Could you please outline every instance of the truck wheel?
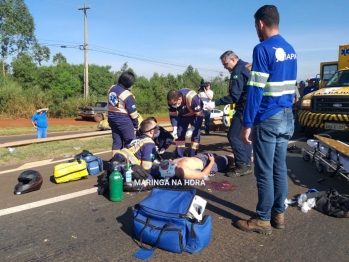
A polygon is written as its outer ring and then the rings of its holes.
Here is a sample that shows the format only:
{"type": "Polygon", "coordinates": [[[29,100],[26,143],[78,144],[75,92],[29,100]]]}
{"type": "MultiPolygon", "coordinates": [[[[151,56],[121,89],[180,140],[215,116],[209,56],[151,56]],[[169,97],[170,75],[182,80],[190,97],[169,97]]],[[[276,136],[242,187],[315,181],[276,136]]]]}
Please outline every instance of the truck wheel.
{"type": "Polygon", "coordinates": [[[94,120],[95,122],[99,122],[103,120],[104,119],[103,114],[99,114],[101,113],[97,114],[94,116],[94,120]]]}
{"type": "Polygon", "coordinates": [[[314,138],[314,134],[316,134],[318,130],[317,128],[311,127],[306,127],[305,130],[305,136],[309,139],[310,139],[314,138]]]}

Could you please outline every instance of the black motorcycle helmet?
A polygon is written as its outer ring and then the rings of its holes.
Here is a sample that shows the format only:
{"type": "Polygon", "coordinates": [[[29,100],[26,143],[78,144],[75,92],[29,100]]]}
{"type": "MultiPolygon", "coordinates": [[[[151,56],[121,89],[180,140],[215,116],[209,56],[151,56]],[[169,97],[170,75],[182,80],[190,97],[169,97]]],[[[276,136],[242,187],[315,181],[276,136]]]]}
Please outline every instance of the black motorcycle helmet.
{"type": "Polygon", "coordinates": [[[43,179],[41,175],[38,171],[34,170],[26,170],[19,175],[18,179],[19,183],[15,186],[14,190],[14,194],[22,194],[40,189],[43,182],[43,179]]]}

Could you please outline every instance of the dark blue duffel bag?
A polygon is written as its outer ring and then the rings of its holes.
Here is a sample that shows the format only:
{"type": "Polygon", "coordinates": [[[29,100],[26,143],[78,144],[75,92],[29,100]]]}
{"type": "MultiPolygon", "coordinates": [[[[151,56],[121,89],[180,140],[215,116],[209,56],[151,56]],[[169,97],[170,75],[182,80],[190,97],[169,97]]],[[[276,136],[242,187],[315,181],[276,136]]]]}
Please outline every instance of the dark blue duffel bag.
{"type": "Polygon", "coordinates": [[[211,238],[212,220],[210,215],[204,215],[201,222],[191,216],[189,210],[195,196],[196,190],[192,189],[183,190],[173,189],[154,188],[148,197],[133,207],[134,215],[134,232],[135,238],[141,242],[141,249],[133,255],[142,259],[148,259],[157,247],[171,252],[180,253],[184,251],[194,254],[205,248],[209,243],[211,238]],[[150,244],[151,248],[144,247],[143,243],[150,244]]]}

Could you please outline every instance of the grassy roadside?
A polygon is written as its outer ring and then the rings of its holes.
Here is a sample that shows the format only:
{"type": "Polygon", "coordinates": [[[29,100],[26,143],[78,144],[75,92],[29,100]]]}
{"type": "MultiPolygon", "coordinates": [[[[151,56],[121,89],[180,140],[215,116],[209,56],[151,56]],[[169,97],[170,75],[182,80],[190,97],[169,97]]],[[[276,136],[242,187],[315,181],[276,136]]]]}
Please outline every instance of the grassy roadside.
{"type": "MultiPolygon", "coordinates": [[[[16,147],[15,152],[11,153],[8,148],[0,148],[0,166],[21,164],[48,159],[57,158],[64,158],[71,159],[74,155],[79,153],[84,149],[88,150],[91,152],[97,152],[111,150],[112,140],[111,135],[107,136],[89,138],[75,139],[60,141],[55,141],[44,143],[33,144],[29,145],[16,147]]],[[[79,131],[83,132],[88,131],[97,131],[97,123],[92,121],[90,125],[68,125],[50,124],[48,134],[55,132],[75,131],[79,131]]],[[[35,131],[32,126],[12,126],[8,127],[0,127],[0,136],[7,136],[31,134],[35,134],[35,131]]],[[[157,122],[161,125],[170,122],[162,122],[157,122]]]]}
{"type": "MultiPolygon", "coordinates": [[[[57,132],[74,131],[97,131],[97,123],[91,123],[91,125],[50,125],[48,130],[48,134],[51,133],[57,132]]],[[[0,136],[25,135],[26,134],[36,134],[36,130],[31,126],[22,126],[20,127],[1,127],[0,132],[0,136]]]]}
{"type": "Polygon", "coordinates": [[[35,144],[28,145],[14,148],[16,151],[12,153],[6,148],[0,148],[0,166],[20,164],[28,163],[47,159],[58,158],[65,158],[70,159],[76,154],[80,153],[84,149],[88,150],[93,153],[96,152],[111,150],[112,139],[110,134],[110,136],[97,137],[90,138],[76,139],[35,144]]]}
{"type": "MultiPolygon", "coordinates": [[[[77,131],[98,131],[97,127],[98,123],[96,122],[91,122],[91,124],[87,124],[81,125],[77,124],[73,125],[65,124],[67,125],[55,124],[50,124],[48,130],[48,134],[56,132],[77,131]]],[[[29,134],[36,134],[36,132],[32,125],[28,126],[11,126],[1,127],[0,130],[0,136],[26,135],[29,134]]],[[[167,124],[170,122],[168,121],[158,121],[158,124],[163,125],[163,124],[167,124]]],[[[144,119],[149,116],[145,115],[144,119]]]]}

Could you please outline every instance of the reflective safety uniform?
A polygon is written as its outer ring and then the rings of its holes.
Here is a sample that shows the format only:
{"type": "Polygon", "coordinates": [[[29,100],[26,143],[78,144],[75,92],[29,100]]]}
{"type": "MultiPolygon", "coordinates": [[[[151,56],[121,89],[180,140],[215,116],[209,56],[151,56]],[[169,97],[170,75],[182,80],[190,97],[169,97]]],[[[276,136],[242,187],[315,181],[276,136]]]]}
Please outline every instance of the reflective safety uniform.
{"type": "Polygon", "coordinates": [[[113,155],[116,150],[123,148],[123,146],[128,144],[135,138],[134,133],[134,129],[138,129],[138,113],[136,108],[134,95],[130,91],[126,89],[121,85],[114,85],[109,89],[108,94],[108,122],[112,132],[113,142],[112,147],[113,155]]]}
{"type": "Polygon", "coordinates": [[[297,55],[293,47],[288,43],[279,35],[274,35],[255,46],[253,53],[253,61],[251,73],[251,77],[248,83],[247,97],[243,120],[243,126],[251,129],[254,154],[254,174],[257,180],[258,198],[258,203],[256,208],[256,212],[260,219],[266,221],[270,221],[272,212],[276,214],[281,214],[285,212],[285,206],[284,202],[288,195],[288,172],[286,164],[286,157],[288,141],[293,135],[294,127],[294,120],[292,112],[292,106],[294,97],[297,74],[297,55]]]}
{"type": "Polygon", "coordinates": [[[189,153],[189,156],[193,156],[197,154],[199,148],[200,140],[201,128],[203,120],[203,103],[195,91],[186,88],[178,90],[182,96],[182,101],[181,105],[177,108],[173,108],[169,103],[168,106],[171,123],[173,127],[178,126],[177,134],[178,138],[176,141],[176,148],[175,153],[176,157],[183,157],[185,150],[185,137],[189,124],[195,128],[192,135],[191,140],[191,145],[189,153]]]}
{"type": "Polygon", "coordinates": [[[125,160],[129,159],[130,163],[134,165],[136,164],[142,166],[150,175],[152,164],[155,158],[156,152],[156,148],[153,139],[146,135],[142,135],[132,140],[130,144],[126,145],[122,150],[116,150],[114,156],[125,160]]]}
{"type": "Polygon", "coordinates": [[[243,61],[244,60],[239,59],[232,71],[231,74],[229,86],[229,94],[225,96],[220,99],[215,101],[215,106],[231,104],[235,104],[235,112],[234,116],[231,121],[227,135],[228,140],[233,151],[235,163],[237,166],[243,164],[251,164],[252,145],[247,145],[242,142],[240,138],[240,134],[242,129],[243,112],[245,105],[247,94],[247,83],[250,77],[250,71],[247,67],[248,63],[243,61]]]}

